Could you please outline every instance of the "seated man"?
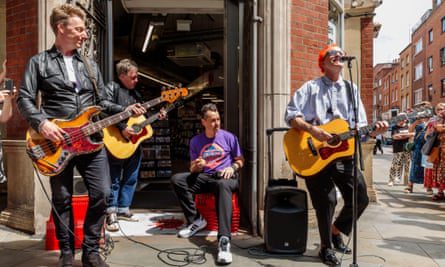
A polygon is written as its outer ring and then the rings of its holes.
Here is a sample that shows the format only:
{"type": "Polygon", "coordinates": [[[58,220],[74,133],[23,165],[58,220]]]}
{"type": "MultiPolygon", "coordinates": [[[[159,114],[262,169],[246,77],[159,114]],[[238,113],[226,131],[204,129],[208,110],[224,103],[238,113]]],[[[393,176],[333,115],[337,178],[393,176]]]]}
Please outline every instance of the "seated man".
{"type": "Polygon", "coordinates": [[[201,122],[205,129],[204,132],[192,138],[190,142],[190,173],[182,173],[176,174],[172,177],[172,181],[173,188],[180,202],[181,208],[183,209],[188,226],[178,232],[179,237],[187,238],[192,236],[202,229],[206,227],[207,223],[197,210],[194,200],[194,195],[199,193],[212,192],[216,195],[216,205],[219,229],[218,230],[218,250],[217,263],[232,263],[232,255],[230,251],[231,225],[232,205],[232,192],[238,190],[239,186],[239,176],[237,171],[243,166],[244,161],[238,141],[236,136],[227,131],[220,129],[220,116],[215,105],[211,103],[203,106],[201,110],[201,122]]]}

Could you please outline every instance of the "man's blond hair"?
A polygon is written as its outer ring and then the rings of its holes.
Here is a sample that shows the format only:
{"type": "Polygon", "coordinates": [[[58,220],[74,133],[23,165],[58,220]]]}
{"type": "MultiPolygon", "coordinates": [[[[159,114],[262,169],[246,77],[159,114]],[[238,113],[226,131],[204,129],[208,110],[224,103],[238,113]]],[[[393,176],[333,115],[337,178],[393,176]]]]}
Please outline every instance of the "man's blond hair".
{"type": "Polygon", "coordinates": [[[71,4],[64,4],[53,8],[50,18],[50,24],[54,33],[57,34],[57,25],[61,23],[65,25],[67,24],[69,18],[77,16],[78,17],[84,21],[85,21],[85,12],[80,8],[71,4]]]}

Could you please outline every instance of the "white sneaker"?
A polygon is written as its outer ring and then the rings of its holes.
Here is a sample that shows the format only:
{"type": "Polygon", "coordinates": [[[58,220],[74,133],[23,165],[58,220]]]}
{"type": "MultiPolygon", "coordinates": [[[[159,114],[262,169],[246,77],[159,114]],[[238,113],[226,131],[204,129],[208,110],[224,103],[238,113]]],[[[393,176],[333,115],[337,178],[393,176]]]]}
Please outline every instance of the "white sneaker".
{"type": "Polygon", "coordinates": [[[230,241],[228,237],[224,236],[222,236],[219,241],[218,246],[218,252],[217,259],[217,263],[222,264],[228,264],[232,262],[232,254],[230,251],[230,241]]]}
{"type": "Polygon", "coordinates": [[[107,231],[111,232],[115,232],[119,230],[119,227],[117,218],[116,213],[112,213],[108,215],[107,215],[106,219],[106,223],[105,227],[107,231]]]}
{"type": "Polygon", "coordinates": [[[178,236],[184,238],[188,238],[194,235],[199,231],[203,229],[207,226],[207,223],[205,219],[201,216],[199,218],[195,220],[195,221],[186,227],[182,229],[178,232],[178,236]]]}
{"type": "Polygon", "coordinates": [[[400,184],[401,182],[401,180],[399,179],[395,179],[394,182],[396,184],[400,184]]]}

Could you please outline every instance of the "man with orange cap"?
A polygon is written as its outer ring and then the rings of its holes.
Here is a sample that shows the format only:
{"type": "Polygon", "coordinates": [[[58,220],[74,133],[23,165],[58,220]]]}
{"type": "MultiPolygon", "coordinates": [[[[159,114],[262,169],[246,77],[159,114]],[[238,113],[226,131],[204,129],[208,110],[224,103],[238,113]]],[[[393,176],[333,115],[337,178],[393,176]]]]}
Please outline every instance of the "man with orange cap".
{"type": "MultiPolygon", "coordinates": [[[[319,52],[318,64],[322,72],[323,76],[307,82],[295,92],[286,109],[285,120],[288,125],[297,130],[309,132],[316,139],[323,142],[330,140],[333,136],[328,132],[318,126],[325,124],[337,118],[346,120],[352,129],[355,122],[351,101],[352,97],[357,95],[357,87],[344,80],[341,75],[344,65],[342,58],[345,54],[341,48],[334,44],[326,47],[319,52]]],[[[350,254],[351,250],[342,240],[341,233],[349,235],[352,229],[353,219],[352,199],[353,191],[354,167],[352,159],[342,159],[330,165],[316,175],[306,180],[306,184],[316,213],[321,241],[319,256],[324,263],[331,266],[336,266],[340,264],[332,247],[343,253],[350,254]],[[344,200],[344,205],[334,223],[332,223],[336,204],[336,187],[338,187],[344,200]]],[[[359,216],[363,213],[369,202],[366,186],[363,176],[360,171],[357,178],[358,190],[357,210],[359,216]]],[[[362,101],[358,98],[358,110],[357,127],[367,126],[366,115],[362,101]]],[[[370,134],[375,136],[386,131],[388,127],[387,122],[377,122],[375,130],[370,134]]]]}

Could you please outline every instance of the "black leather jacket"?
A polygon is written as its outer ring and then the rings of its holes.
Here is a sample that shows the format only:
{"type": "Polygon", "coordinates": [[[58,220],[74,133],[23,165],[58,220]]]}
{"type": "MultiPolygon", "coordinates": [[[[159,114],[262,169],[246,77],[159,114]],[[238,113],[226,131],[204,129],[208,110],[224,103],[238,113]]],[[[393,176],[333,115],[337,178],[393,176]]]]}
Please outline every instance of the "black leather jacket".
{"type": "MultiPolygon", "coordinates": [[[[107,84],[106,89],[108,99],[119,106],[123,109],[128,106],[137,103],[142,103],[143,101],[142,95],[137,87],[131,90],[125,88],[125,86],[119,82],[112,81],[107,84]]],[[[128,119],[116,124],[116,126],[121,132],[127,127],[126,122],[128,119]]]]}
{"type": "Polygon", "coordinates": [[[75,87],[68,77],[66,66],[62,55],[53,45],[53,47],[32,57],[29,61],[22,80],[17,101],[18,108],[23,117],[30,123],[31,127],[37,131],[40,123],[46,119],[54,118],[61,119],[73,119],[83,110],[88,107],[95,105],[101,106],[107,114],[114,114],[123,111],[123,107],[112,103],[107,97],[106,91],[100,71],[94,61],[89,60],[90,65],[97,82],[98,89],[100,96],[97,96],[80,54],[76,51],[73,57],[73,64],[80,86],[80,90],[76,92],[75,87]],[[39,91],[41,94],[41,109],[37,105],[37,97],[39,91]]]}

